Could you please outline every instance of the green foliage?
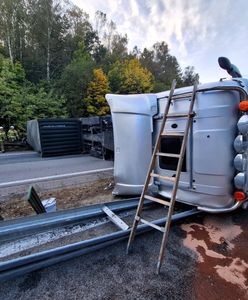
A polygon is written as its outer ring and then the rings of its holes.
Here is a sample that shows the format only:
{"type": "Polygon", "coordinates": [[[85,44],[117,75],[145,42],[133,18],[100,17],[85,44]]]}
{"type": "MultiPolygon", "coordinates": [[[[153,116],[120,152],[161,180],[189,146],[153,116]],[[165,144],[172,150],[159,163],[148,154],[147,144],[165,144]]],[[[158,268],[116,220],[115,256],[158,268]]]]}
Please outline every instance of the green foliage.
{"type": "Polygon", "coordinates": [[[195,72],[193,67],[187,67],[183,73],[176,58],[169,53],[168,45],[164,41],[154,44],[152,49],[146,49],[141,50],[136,47],[129,53],[128,48],[128,37],[119,33],[116,25],[113,21],[108,19],[106,14],[100,11],[96,13],[94,26],[90,23],[89,16],[80,8],[75,5],[69,0],[34,0],[30,1],[20,0],[0,0],[0,54],[9,59],[4,59],[0,55],[0,106],[0,121],[8,127],[12,122],[24,131],[25,125],[25,120],[37,117],[53,117],[67,114],[72,117],[80,117],[83,113],[87,115],[103,115],[109,111],[103,95],[109,91],[116,93],[138,93],[157,92],[169,89],[173,78],[177,79],[177,86],[191,85],[198,76],[195,72]]]}
{"type": "Polygon", "coordinates": [[[23,104],[27,111],[26,116],[24,122],[28,119],[41,118],[46,118],[67,117],[65,106],[65,100],[61,97],[57,96],[54,90],[51,90],[47,93],[44,88],[38,88],[31,85],[26,90],[26,96],[24,99],[25,103],[23,104]]]}
{"type": "Polygon", "coordinates": [[[132,59],[128,60],[124,60],[123,62],[117,61],[110,70],[108,74],[111,88],[113,92],[120,93],[125,93],[129,94],[136,93],[148,93],[152,91],[153,87],[153,77],[151,73],[145,68],[141,64],[138,59],[132,59]]]}
{"type": "Polygon", "coordinates": [[[92,78],[92,72],[95,66],[95,63],[87,52],[83,44],[81,43],[78,50],[75,53],[74,58],[70,64],[66,67],[62,75],[62,77],[59,83],[60,88],[63,95],[65,96],[67,109],[71,117],[77,117],[81,116],[82,111],[83,107],[83,100],[86,96],[86,93],[88,84],[92,78]]]}
{"type": "Polygon", "coordinates": [[[197,77],[199,80],[199,75],[194,72],[194,67],[189,66],[185,69],[183,73],[177,60],[175,56],[173,56],[169,53],[169,49],[167,44],[163,41],[154,44],[151,50],[149,50],[146,47],[140,55],[138,49],[135,49],[135,52],[139,55],[141,63],[153,74],[155,79],[153,92],[158,92],[170,89],[171,83],[173,79],[177,79],[177,87],[192,85],[197,77]]]}
{"type": "MultiPolygon", "coordinates": [[[[160,92],[166,90],[166,88],[165,83],[160,81],[161,80],[155,79],[154,84],[153,92],[160,92]]],[[[169,87],[168,88],[169,90],[169,87]]]]}
{"type": "Polygon", "coordinates": [[[102,69],[94,69],[93,74],[93,79],[88,85],[87,93],[87,97],[84,100],[85,114],[83,115],[89,116],[93,116],[95,115],[102,116],[110,113],[110,109],[106,100],[105,99],[105,95],[110,92],[108,80],[102,69]]]}
{"type": "Polygon", "coordinates": [[[57,117],[66,115],[65,109],[63,108],[64,104],[63,98],[56,97],[53,90],[48,93],[42,88],[36,87],[25,79],[25,74],[22,66],[18,63],[12,64],[10,60],[0,56],[0,114],[1,122],[6,128],[13,124],[22,132],[24,132],[26,128],[26,122],[31,119],[38,118],[57,117]]]}
{"type": "Polygon", "coordinates": [[[145,48],[141,54],[140,60],[143,65],[154,75],[156,84],[155,85],[154,92],[157,92],[169,89],[173,79],[177,79],[178,82],[181,82],[181,70],[176,58],[174,56],[170,55],[168,45],[164,42],[159,42],[154,44],[152,50],[149,50],[145,48]]]}
{"type": "Polygon", "coordinates": [[[186,67],[182,76],[182,84],[180,85],[185,86],[189,86],[194,84],[196,82],[194,81],[199,81],[199,74],[195,73],[194,68],[195,67],[189,66],[187,67],[186,67]]]}

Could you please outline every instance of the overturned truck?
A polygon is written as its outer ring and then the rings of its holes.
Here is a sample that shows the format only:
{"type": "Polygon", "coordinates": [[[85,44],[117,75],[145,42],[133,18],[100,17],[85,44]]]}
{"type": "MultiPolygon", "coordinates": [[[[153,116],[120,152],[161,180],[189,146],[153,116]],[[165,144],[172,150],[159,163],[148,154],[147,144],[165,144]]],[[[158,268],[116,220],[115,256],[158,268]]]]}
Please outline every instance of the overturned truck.
{"type": "MultiPolygon", "coordinates": [[[[248,94],[248,80],[239,77],[222,81],[199,85],[197,91],[193,120],[187,144],[177,195],[177,201],[196,206],[201,210],[215,213],[233,211],[247,200],[248,189],[247,170],[248,159],[247,161],[248,145],[247,139],[248,129],[248,94]]],[[[115,164],[114,168],[115,184],[114,194],[123,195],[133,195],[141,193],[154,146],[160,127],[165,105],[170,91],[166,91],[155,94],[121,95],[107,94],[106,98],[111,108],[115,146],[115,164]]],[[[182,141],[182,134],[185,128],[186,118],[171,118],[167,121],[165,130],[167,134],[162,138],[160,148],[162,152],[178,154],[180,150],[182,141]]],[[[188,110],[189,102],[191,98],[193,87],[175,89],[170,112],[181,115],[188,110]]],[[[160,157],[156,164],[156,173],[165,176],[175,176],[178,158],[172,157],[160,157]]],[[[161,179],[155,178],[151,184],[151,188],[162,196],[170,198],[172,190],[172,183],[161,179]]]]}
{"type": "Polygon", "coordinates": [[[83,147],[84,151],[89,153],[94,156],[98,157],[102,157],[104,159],[113,159],[114,142],[113,141],[113,132],[111,116],[96,116],[94,117],[88,117],[80,118],[82,125],[82,135],[83,147]]]}

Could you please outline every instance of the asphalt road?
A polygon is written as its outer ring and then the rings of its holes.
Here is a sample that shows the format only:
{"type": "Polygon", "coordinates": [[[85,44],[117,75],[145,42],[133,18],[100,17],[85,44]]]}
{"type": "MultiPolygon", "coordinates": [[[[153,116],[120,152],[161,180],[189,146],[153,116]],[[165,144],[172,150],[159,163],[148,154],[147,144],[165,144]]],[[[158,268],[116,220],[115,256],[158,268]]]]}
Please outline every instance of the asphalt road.
{"type": "Polygon", "coordinates": [[[105,178],[112,178],[113,174],[113,161],[107,161],[87,155],[62,156],[58,157],[42,158],[36,153],[31,151],[27,151],[25,152],[0,154],[0,202],[15,196],[21,196],[25,194],[30,185],[34,185],[42,191],[59,189],[64,187],[81,186],[86,183],[105,178]]]}
{"type": "Polygon", "coordinates": [[[17,153],[5,153],[0,155],[0,183],[4,183],[9,182],[37,178],[49,176],[65,174],[80,172],[98,169],[109,168],[113,167],[113,162],[100,159],[87,155],[62,156],[58,157],[42,158],[35,152],[21,152],[17,153]]]}

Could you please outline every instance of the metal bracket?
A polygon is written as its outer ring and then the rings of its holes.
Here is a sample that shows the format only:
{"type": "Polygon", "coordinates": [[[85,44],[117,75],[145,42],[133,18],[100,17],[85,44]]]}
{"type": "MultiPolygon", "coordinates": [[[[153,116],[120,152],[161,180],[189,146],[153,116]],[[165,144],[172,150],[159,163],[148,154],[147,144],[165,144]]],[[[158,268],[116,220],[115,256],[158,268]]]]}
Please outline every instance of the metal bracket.
{"type": "Polygon", "coordinates": [[[112,211],[106,206],[105,205],[102,209],[107,215],[110,220],[117,226],[121,229],[124,230],[125,230],[129,229],[129,225],[128,225],[121,219],[112,211]]]}

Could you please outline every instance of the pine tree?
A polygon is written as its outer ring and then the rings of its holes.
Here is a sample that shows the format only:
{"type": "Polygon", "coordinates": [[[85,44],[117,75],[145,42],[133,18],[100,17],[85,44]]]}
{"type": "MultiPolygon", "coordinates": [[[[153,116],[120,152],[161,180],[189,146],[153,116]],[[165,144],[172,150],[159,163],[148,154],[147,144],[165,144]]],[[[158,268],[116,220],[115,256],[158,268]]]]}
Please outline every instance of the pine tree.
{"type": "Polygon", "coordinates": [[[93,69],[93,79],[88,85],[86,98],[84,99],[85,111],[85,115],[90,116],[98,115],[99,116],[108,115],[106,114],[110,113],[110,109],[106,100],[105,99],[105,95],[109,92],[110,92],[108,80],[107,76],[106,76],[101,68],[97,69],[93,69]]]}

